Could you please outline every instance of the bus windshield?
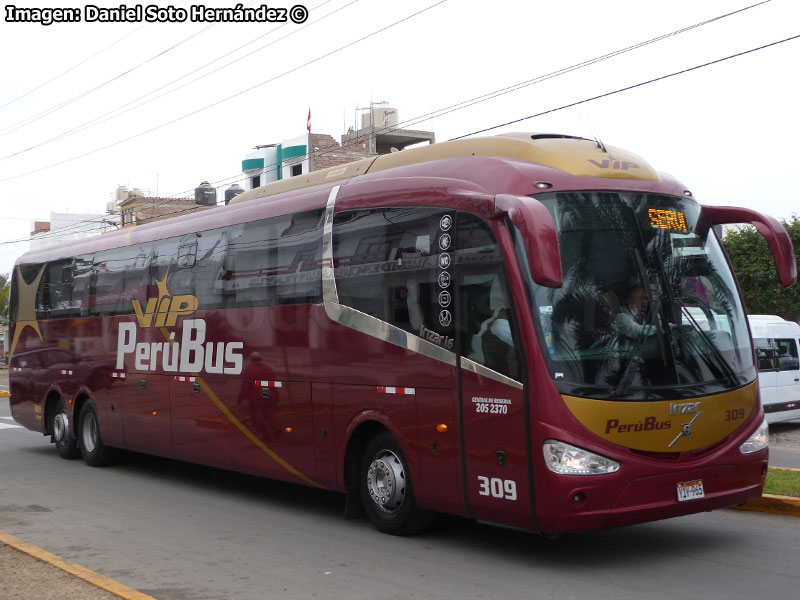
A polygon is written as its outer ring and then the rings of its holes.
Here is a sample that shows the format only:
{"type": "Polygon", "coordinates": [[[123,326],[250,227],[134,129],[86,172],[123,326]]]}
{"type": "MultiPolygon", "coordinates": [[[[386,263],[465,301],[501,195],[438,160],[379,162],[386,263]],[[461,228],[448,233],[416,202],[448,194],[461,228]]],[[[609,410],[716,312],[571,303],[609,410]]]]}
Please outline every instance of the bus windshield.
{"type": "Polygon", "coordinates": [[[705,395],[739,387],[754,380],[756,375],[745,317],[733,276],[714,233],[695,231],[701,208],[693,201],[677,197],[637,193],[586,191],[535,195],[550,211],[558,232],[564,279],[561,289],[544,288],[529,281],[543,349],[554,381],[563,394],[613,400],[657,400],[705,395]]]}

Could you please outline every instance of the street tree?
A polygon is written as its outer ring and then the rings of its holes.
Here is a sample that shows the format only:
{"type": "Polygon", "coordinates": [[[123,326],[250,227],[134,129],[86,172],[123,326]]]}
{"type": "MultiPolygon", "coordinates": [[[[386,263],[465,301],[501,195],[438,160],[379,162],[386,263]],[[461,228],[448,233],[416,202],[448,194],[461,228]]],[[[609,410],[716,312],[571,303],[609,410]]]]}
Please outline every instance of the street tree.
{"type": "MultiPolygon", "coordinates": [[[[771,314],[778,315],[788,320],[796,321],[800,319],[800,285],[796,284],[785,289],[779,283],[777,272],[772,255],[765,239],[750,225],[727,231],[723,239],[723,244],[729,256],[742,290],[747,312],[751,314],[771,314]]],[[[794,214],[791,220],[783,222],[794,247],[796,261],[800,256],[800,218],[794,214]]]]}

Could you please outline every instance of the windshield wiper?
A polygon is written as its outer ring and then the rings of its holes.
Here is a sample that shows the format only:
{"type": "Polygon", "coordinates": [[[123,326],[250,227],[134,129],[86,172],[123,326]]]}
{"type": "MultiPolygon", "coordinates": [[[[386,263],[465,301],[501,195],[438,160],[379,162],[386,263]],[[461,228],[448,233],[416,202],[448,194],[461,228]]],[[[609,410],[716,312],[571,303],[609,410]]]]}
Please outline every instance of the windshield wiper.
{"type": "MultiPolygon", "coordinates": [[[[694,317],[688,310],[687,306],[681,304],[680,309],[681,314],[685,316],[699,337],[703,340],[710,351],[710,355],[706,352],[702,352],[702,349],[698,348],[698,355],[702,357],[709,366],[716,366],[718,370],[722,372],[730,385],[734,386],[738,383],[734,369],[728,363],[720,351],[708,335],[702,328],[694,317]],[[710,356],[714,357],[715,361],[710,361],[710,356]]],[[[686,338],[682,336],[684,343],[688,345],[686,338]]],[[[681,300],[680,298],[675,300],[681,300]]]]}

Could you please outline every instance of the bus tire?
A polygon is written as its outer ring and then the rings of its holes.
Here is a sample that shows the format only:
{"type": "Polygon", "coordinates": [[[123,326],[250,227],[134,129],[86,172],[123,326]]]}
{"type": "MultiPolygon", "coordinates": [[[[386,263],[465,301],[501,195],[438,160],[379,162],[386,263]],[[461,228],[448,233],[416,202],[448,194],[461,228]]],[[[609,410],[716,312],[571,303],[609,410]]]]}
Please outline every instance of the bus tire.
{"type": "Polygon", "coordinates": [[[80,411],[78,431],[78,441],[81,452],[85,461],[89,466],[96,467],[102,467],[110,464],[114,461],[115,455],[115,450],[103,444],[96,412],[91,402],[87,401],[83,405],[80,411]]]}
{"type": "Polygon", "coordinates": [[[359,481],[358,485],[362,504],[367,515],[376,528],[382,532],[394,535],[409,535],[421,532],[429,527],[433,521],[433,514],[418,507],[414,495],[412,482],[407,462],[397,440],[387,430],[378,433],[369,440],[362,456],[359,481]]]}
{"type": "Polygon", "coordinates": [[[62,402],[59,398],[50,416],[50,421],[49,426],[51,434],[51,440],[55,445],[59,456],[65,459],[74,459],[80,456],[80,452],[77,439],[72,436],[69,430],[69,423],[66,411],[62,402]]]}

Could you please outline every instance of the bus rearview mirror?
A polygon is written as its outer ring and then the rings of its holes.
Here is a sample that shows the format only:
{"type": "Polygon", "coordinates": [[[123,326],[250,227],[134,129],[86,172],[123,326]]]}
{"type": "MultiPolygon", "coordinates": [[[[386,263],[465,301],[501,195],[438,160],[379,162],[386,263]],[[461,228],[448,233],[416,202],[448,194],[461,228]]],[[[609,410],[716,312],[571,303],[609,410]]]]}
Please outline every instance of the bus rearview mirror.
{"type": "Polygon", "coordinates": [[[506,214],[521,233],[532,279],[541,286],[552,288],[560,288],[563,283],[560,254],[555,224],[547,208],[537,199],[500,194],[495,197],[495,209],[497,214],[506,214]]]}
{"type": "Polygon", "coordinates": [[[708,228],[718,225],[745,223],[753,225],[756,229],[766,240],[773,256],[781,285],[785,288],[794,284],[797,279],[797,271],[795,255],[791,240],[784,226],[775,218],[747,208],[720,206],[702,206],[697,228],[697,232],[704,236],[708,228]]]}

